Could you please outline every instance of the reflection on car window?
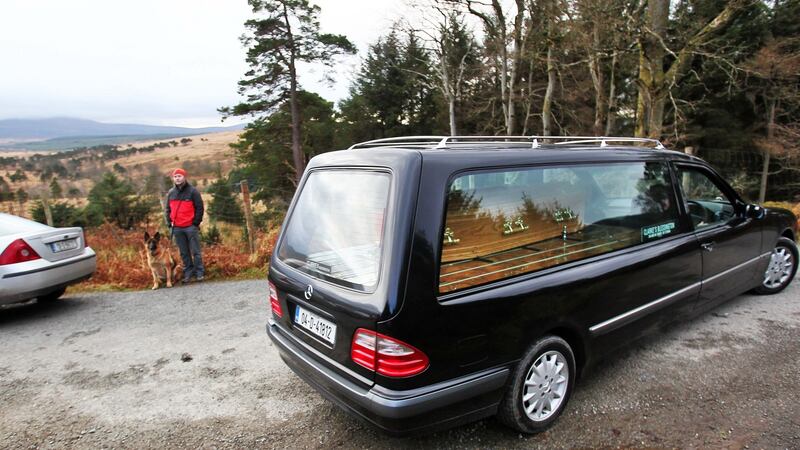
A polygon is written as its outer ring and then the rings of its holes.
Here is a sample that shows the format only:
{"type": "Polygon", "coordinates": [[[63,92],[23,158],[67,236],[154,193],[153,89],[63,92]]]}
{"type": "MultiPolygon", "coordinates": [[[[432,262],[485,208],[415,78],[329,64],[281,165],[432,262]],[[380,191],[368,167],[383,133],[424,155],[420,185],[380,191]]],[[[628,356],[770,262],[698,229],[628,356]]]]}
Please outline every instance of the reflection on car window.
{"type": "Polygon", "coordinates": [[[677,172],[686,202],[686,208],[690,216],[695,229],[700,229],[726,222],[734,216],[734,208],[732,202],[704,171],[691,167],[679,167],[677,172]]]}
{"type": "Polygon", "coordinates": [[[374,289],[378,280],[386,211],[389,198],[390,175],[386,173],[354,170],[325,170],[310,173],[285,228],[283,239],[278,250],[278,258],[285,263],[316,278],[350,288],[368,292],[374,289]]]}
{"type": "Polygon", "coordinates": [[[641,163],[548,167],[523,170],[487,172],[464,175],[455,179],[450,186],[445,227],[443,231],[439,292],[449,292],[577,260],[673,235],[679,231],[675,192],[671,184],[668,169],[664,163],[641,163]]]}

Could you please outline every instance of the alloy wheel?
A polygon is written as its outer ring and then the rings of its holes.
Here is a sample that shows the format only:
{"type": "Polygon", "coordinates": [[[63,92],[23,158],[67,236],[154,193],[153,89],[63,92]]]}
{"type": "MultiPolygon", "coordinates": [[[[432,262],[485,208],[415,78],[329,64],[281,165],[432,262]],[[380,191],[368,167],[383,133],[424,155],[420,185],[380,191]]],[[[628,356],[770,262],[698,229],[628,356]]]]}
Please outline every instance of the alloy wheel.
{"type": "Polygon", "coordinates": [[[531,366],[526,376],[522,396],[523,408],[528,418],[536,422],[540,422],[546,420],[558,410],[564,399],[569,381],[569,370],[566,359],[559,351],[549,351],[539,356],[531,366]]]}
{"type": "Polygon", "coordinates": [[[771,255],[770,261],[764,275],[763,286],[769,289],[775,289],[781,286],[789,280],[793,272],[795,262],[794,257],[791,251],[785,247],[779,246],[774,249],[771,255]]]}

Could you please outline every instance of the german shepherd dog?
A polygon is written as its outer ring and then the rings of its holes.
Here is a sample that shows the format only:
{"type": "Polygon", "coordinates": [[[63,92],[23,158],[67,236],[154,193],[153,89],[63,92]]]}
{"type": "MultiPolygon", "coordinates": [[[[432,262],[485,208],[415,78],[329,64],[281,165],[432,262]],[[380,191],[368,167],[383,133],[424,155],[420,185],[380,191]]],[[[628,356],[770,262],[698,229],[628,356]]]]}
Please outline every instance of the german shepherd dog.
{"type": "Polygon", "coordinates": [[[144,237],[144,245],[147,257],[147,264],[151,271],[153,278],[153,283],[152,290],[158,289],[161,283],[166,281],[166,287],[172,287],[174,280],[178,280],[182,268],[176,264],[175,260],[169,248],[164,249],[160,246],[161,236],[158,231],[152,236],[145,230],[144,237]]]}

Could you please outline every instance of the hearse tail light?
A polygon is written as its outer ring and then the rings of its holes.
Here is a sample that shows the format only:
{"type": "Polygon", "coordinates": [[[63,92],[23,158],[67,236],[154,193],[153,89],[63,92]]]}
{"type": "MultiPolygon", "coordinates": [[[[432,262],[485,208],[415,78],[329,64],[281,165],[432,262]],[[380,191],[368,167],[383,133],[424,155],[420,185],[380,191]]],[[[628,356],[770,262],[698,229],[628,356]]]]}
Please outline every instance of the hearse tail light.
{"type": "Polygon", "coordinates": [[[19,263],[39,259],[41,258],[34,249],[29,246],[23,239],[17,239],[10,244],[0,255],[0,265],[5,265],[19,263]]]}
{"type": "Polygon", "coordinates": [[[278,295],[277,290],[275,286],[272,282],[268,282],[269,288],[269,296],[272,314],[277,318],[281,318],[283,314],[282,309],[280,303],[278,299],[278,295]]]}
{"type": "Polygon", "coordinates": [[[375,331],[359,328],[354,335],[351,348],[351,359],[356,363],[368,369],[388,377],[398,378],[412,376],[420,373],[428,367],[429,359],[423,352],[410,345],[398,340],[375,332],[375,331]]]}

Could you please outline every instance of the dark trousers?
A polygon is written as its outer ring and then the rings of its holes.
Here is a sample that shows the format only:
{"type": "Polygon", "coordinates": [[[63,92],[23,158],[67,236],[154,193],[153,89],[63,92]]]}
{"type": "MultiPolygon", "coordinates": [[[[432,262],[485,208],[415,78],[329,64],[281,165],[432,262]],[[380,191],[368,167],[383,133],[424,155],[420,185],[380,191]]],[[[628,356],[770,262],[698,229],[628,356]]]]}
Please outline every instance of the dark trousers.
{"type": "Polygon", "coordinates": [[[188,227],[174,227],[173,234],[176,243],[179,249],[183,264],[183,278],[188,279],[193,275],[197,277],[204,276],[204,267],[201,254],[200,246],[199,229],[193,225],[188,227]]]}

